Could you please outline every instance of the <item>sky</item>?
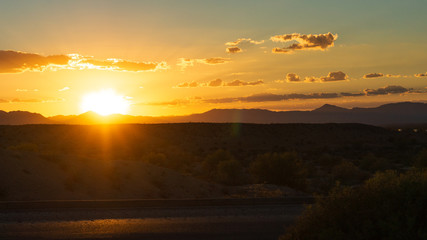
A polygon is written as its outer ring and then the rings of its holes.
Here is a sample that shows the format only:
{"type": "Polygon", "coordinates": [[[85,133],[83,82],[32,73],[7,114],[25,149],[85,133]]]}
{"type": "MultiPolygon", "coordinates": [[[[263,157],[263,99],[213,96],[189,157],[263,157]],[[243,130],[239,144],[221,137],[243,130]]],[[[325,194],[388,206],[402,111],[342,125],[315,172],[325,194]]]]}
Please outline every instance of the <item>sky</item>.
{"type": "Polygon", "coordinates": [[[406,101],[427,102],[427,31],[425,31],[427,19],[427,0],[377,0],[373,1],[321,0],[250,0],[206,1],[202,0],[110,1],[77,1],[0,0],[0,110],[7,111],[21,110],[40,113],[46,116],[80,114],[89,110],[98,110],[96,104],[115,113],[152,116],[181,115],[204,112],[214,108],[261,108],[275,111],[310,110],[327,103],[343,107],[372,107],[388,103],[406,101]]]}

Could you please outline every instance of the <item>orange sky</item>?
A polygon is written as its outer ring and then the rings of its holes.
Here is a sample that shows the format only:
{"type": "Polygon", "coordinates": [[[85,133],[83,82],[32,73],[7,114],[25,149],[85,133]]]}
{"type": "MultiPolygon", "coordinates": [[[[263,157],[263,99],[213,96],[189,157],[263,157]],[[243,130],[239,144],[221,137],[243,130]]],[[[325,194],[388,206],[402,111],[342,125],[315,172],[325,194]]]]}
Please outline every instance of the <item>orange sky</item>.
{"type": "Polygon", "coordinates": [[[273,110],[313,109],[327,103],[345,107],[364,106],[377,106],[384,103],[403,101],[427,101],[427,45],[427,33],[422,30],[427,19],[425,11],[427,3],[415,0],[403,3],[398,0],[369,2],[361,1],[349,3],[337,1],[164,1],[1,1],[0,8],[1,33],[0,46],[0,109],[5,111],[22,110],[41,113],[45,116],[79,114],[89,109],[82,107],[83,97],[103,90],[112,91],[129,105],[126,113],[134,115],[180,115],[203,112],[215,108],[261,108],[273,110]]]}

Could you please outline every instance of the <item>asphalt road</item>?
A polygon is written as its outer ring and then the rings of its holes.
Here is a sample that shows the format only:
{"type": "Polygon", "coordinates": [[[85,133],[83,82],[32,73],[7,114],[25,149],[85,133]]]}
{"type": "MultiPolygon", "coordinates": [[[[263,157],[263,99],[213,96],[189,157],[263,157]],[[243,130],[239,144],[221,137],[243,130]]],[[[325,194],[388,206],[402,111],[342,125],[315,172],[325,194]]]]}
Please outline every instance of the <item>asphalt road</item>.
{"type": "Polygon", "coordinates": [[[285,230],[285,226],[291,224],[302,211],[309,200],[305,199],[296,200],[250,199],[248,200],[220,200],[136,201],[100,201],[34,202],[18,202],[0,203],[0,239],[145,239],[154,240],[167,239],[188,240],[219,239],[224,240],[233,239],[276,240],[285,230]]]}

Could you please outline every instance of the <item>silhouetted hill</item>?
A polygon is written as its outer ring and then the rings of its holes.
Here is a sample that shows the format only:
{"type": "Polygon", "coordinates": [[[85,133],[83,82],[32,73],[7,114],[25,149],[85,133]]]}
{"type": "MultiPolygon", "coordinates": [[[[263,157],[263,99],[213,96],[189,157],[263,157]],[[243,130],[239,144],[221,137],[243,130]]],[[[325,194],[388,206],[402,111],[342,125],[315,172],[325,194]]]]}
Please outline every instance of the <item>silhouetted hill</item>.
{"type": "Polygon", "coordinates": [[[46,118],[40,114],[23,111],[12,111],[10,112],[0,111],[0,124],[3,125],[13,125],[34,124],[52,124],[53,122],[49,119],[46,118]]]}
{"type": "Polygon", "coordinates": [[[57,116],[46,118],[39,114],[20,111],[12,112],[0,111],[0,124],[7,125],[34,124],[95,124],[118,123],[171,123],[194,122],[233,123],[233,122],[246,123],[258,123],[262,124],[275,123],[359,123],[382,126],[387,125],[400,125],[427,124],[427,103],[400,102],[382,105],[374,108],[355,108],[349,109],[327,104],[311,111],[272,111],[260,109],[213,109],[204,113],[181,116],[167,116],[161,117],[135,116],[116,114],[106,116],[102,116],[92,112],[83,113],[82,115],[57,116]]]}

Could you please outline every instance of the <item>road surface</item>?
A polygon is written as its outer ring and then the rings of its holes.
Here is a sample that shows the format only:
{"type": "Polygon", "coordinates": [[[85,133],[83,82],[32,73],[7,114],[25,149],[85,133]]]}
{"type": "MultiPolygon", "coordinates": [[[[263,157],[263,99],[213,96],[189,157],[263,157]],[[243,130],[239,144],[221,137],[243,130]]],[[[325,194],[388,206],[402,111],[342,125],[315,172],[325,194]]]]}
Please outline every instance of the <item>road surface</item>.
{"type": "Polygon", "coordinates": [[[284,200],[270,199],[222,200],[186,200],[122,201],[92,201],[16,202],[0,203],[0,239],[110,239],[187,240],[219,239],[224,240],[232,239],[277,240],[280,235],[284,233],[285,226],[291,224],[302,211],[310,199],[284,200]]]}

